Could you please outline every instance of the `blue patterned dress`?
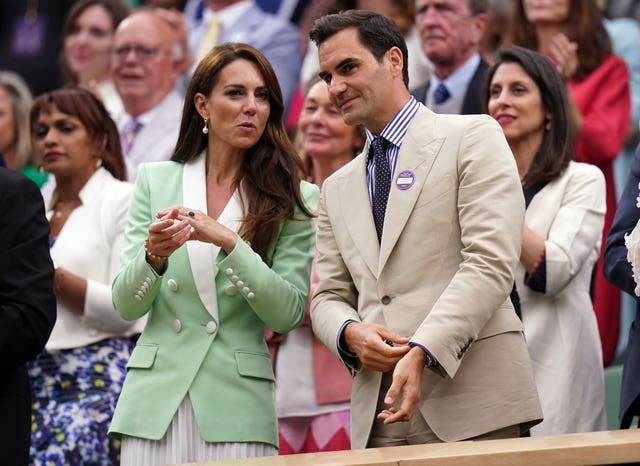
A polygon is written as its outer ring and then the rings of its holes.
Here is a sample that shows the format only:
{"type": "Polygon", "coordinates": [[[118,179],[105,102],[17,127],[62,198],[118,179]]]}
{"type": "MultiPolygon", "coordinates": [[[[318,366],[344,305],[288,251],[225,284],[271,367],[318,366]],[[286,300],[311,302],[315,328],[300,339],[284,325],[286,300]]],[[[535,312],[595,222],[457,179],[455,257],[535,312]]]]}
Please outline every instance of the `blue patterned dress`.
{"type": "Polygon", "coordinates": [[[94,465],[107,466],[118,465],[120,461],[120,441],[106,435],[125,376],[125,367],[135,343],[137,337],[108,339],[83,347],[65,350],[43,351],[29,366],[33,400],[32,425],[30,460],[33,465],[53,466],[94,465]]]}

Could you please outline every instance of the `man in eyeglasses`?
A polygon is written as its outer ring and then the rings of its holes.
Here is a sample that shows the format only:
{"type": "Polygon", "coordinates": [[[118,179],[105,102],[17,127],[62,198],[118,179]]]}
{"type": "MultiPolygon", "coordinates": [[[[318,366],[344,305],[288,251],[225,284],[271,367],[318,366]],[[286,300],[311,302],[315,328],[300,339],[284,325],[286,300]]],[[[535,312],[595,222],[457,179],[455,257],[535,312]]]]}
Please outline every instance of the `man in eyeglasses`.
{"type": "Polygon", "coordinates": [[[174,90],[175,84],[181,70],[182,60],[180,49],[176,42],[176,37],[168,22],[160,16],[150,11],[140,11],[131,15],[121,22],[115,34],[112,56],[112,68],[115,85],[124,105],[124,113],[115,118],[121,137],[121,143],[127,166],[127,175],[130,182],[135,180],[138,165],[143,162],[168,160],[174,148],[179,130],[183,99],[181,95],[174,90]]]}

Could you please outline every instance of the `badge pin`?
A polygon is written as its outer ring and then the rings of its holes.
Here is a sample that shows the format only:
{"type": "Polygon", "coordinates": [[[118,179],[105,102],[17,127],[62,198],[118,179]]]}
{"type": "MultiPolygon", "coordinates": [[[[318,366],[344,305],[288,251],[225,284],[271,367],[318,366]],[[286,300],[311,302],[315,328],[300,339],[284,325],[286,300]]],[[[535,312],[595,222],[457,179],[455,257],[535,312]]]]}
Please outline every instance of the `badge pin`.
{"type": "Polygon", "coordinates": [[[406,190],[410,188],[414,184],[415,180],[415,175],[412,171],[408,170],[404,170],[397,175],[396,182],[396,186],[401,190],[406,190]]]}

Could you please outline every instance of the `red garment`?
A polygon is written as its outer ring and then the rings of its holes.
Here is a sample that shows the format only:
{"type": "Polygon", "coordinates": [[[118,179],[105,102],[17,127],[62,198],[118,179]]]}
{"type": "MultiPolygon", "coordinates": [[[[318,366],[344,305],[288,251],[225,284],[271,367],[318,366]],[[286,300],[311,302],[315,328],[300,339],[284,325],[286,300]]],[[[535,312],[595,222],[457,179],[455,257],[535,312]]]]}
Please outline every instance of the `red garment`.
{"type": "Polygon", "coordinates": [[[607,211],[605,217],[600,257],[596,265],[595,279],[593,285],[593,301],[602,343],[604,364],[609,365],[614,358],[618,340],[620,321],[620,291],[605,280],[602,269],[605,239],[612,223],[616,208],[616,198],[612,162],[621,150],[630,118],[630,100],[629,79],[627,67],[623,60],[611,54],[602,64],[582,81],[570,80],[568,84],[574,99],[583,117],[583,126],[576,142],[575,152],[577,161],[594,164],[601,169],[605,177],[607,211]]]}
{"type": "MultiPolygon", "coordinates": [[[[350,401],[351,393],[352,378],[344,364],[314,336],[312,343],[312,355],[315,391],[317,403],[321,405],[350,401]]],[[[266,328],[265,336],[272,359],[274,370],[279,346],[287,335],[277,334],[266,328]]],[[[310,311],[310,303],[318,283],[318,279],[315,268],[315,257],[311,269],[311,280],[308,300],[304,318],[300,326],[311,326],[310,311]]]]}

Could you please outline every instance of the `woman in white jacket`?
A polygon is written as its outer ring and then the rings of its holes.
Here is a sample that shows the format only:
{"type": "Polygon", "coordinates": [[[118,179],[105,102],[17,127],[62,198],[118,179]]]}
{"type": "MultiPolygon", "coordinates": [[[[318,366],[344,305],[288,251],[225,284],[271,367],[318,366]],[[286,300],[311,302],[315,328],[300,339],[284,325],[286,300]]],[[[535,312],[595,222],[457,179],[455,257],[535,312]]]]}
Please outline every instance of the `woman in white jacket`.
{"type": "Polygon", "coordinates": [[[590,286],[593,267],[599,253],[605,209],[605,186],[603,174],[594,166],[573,162],[573,138],[564,82],[550,60],[540,54],[520,47],[513,46],[501,50],[496,64],[489,69],[484,94],[488,112],[501,125],[515,158],[523,186],[526,208],[521,255],[516,275],[516,287],[520,299],[524,328],[545,421],[531,429],[532,435],[552,435],[606,429],[603,362],[596,320],[590,297],[590,286]]]}
{"type": "Polygon", "coordinates": [[[125,182],[125,169],[117,130],[103,105],[88,91],[77,89],[62,89],[41,96],[34,102],[30,117],[33,144],[41,160],[41,167],[55,177],[56,187],[50,198],[45,199],[50,227],[51,254],[55,267],[54,289],[57,300],[57,320],[45,349],[31,365],[29,369],[34,397],[31,460],[33,464],[116,464],[120,449],[106,434],[125,375],[125,366],[134,344],[132,337],[141,331],[140,323],[124,321],[114,310],[111,293],[111,282],[119,268],[127,212],[133,187],[125,182]]]}

